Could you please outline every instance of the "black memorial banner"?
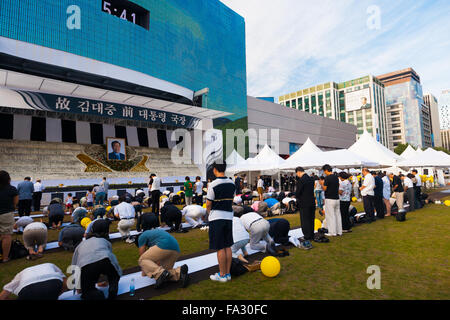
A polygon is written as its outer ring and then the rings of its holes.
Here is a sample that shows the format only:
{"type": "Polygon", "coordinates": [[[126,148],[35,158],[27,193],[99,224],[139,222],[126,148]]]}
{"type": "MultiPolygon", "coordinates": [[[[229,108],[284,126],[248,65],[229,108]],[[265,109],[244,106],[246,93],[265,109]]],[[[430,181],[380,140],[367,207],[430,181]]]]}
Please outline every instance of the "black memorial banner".
{"type": "Polygon", "coordinates": [[[27,105],[34,109],[39,110],[53,111],[76,114],[85,114],[115,118],[142,121],[158,124],[184,128],[195,128],[200,120],[199,118],[165,111],[152,109],[144,107],[140,107],[89,99],[42,93],[18,90],[14,90],[23,97],[27,105]]]}

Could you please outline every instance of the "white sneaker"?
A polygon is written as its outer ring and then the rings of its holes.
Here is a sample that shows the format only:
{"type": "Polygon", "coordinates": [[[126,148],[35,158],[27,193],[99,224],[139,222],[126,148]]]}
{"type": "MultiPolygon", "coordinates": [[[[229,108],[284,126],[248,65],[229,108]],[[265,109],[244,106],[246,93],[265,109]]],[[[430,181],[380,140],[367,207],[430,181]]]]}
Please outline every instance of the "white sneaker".
{"type": "Polygon", "coordinates": [[[210,276],[210,278],[212,281],[216,281],[224,283],[228,281],[228,279],[225,275],[225,277],[220,276],[219,273],[217,273],[215,274],[210,276]]]}
{"type": "Polygon", "coordinates": [[[231,281],[231,274],[227,274],[226,277],[227,281],[231,281]]]}

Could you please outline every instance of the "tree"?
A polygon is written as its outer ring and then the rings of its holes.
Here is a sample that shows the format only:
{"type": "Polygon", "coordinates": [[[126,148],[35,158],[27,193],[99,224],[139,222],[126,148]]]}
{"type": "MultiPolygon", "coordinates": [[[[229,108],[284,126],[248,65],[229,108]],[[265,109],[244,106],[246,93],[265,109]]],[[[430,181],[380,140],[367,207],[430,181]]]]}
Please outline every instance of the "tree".
{"type": "Polygon", "coordinates": [[[399,155],[401,155],[406,149],[409,145],[408,143],[406,144],[399,144],[395,147],[394,152],[399,155]]]}
{"type": "Polygon", "coordinates": [[[442,151],[450,155],[450,151],[442,147],[434,147],[433,149],[437,151],[442,151]]]}

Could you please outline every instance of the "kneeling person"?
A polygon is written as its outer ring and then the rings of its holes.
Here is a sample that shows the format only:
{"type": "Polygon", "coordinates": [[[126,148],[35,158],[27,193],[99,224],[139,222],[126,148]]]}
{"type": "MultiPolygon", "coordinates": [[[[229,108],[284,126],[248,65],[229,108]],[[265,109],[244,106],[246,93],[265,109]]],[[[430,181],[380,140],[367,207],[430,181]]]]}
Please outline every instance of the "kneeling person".
{"type": "Polygon", "coordinates": [[[158,289],[165,283],[169,281],[181,281],[182,287],[186,287],[188,283],[188,266],[186,265],[173,269],[175,263],[180,255],[180,249],[177,240],[171,235],[162,229],[146,230],[136,239],[136,243],[139,248],[139,253],[140,257],[138,261],[139,266],[141,267],[143,276],[147,276],[156,280],[155,288],[158,289]]]}
{"type": "Polygon", "coordinates": [[[72,265],[76,265],[81,268],[80,282],[81,288],[81,299],[86,300],[105,300],[104,294],[94,286],[99,280],[100,275],[104,275],[107,277],[109,286],[108,293],[108,300],[116,299],[118,289],[118,285],[122,271],[119,265],[116,257],[113,253],[111,243],[106,239],[109,239],[109,222],[102,219],[93,221],[91,231],[87,236],[87,240],[83,241],[76,247],[72,260],[72,265]]]}
{"type": "Polygon", "coordinates": [[[250,212],[239,217],[245,228],[250,234],[250,245],[251,249],[266,252],[266,251],[271,254],[275,254],[275,245],[274,241],[269,234],[270,226],[269,222],[255,212],[250,212]],[[261,244],[259,240],[265,240],[266,244],[261,244]]]}
{"type": "Polygon", "coordinates": [[[56,265],[49,263],[42,264],[26,268],[15,276],[13,280],[4,286],[3,290],[0,294],[0,300],[7,300],[11,294],[18,296],[18,300],[58,300],[59,295],[64,291],[67,290],[66,281],[66,277],[56,265]]]}
{"type": "Polygon", "coordinates": [[[207,214],[206,209],[199,205],[188,205],[190,206],[185,206],[182,210],[182,215],[185,216],[186,222],[187,222],[193,227],[191,228],[195,228],[203,224],[203,220],[201,219],[207,214]]]}

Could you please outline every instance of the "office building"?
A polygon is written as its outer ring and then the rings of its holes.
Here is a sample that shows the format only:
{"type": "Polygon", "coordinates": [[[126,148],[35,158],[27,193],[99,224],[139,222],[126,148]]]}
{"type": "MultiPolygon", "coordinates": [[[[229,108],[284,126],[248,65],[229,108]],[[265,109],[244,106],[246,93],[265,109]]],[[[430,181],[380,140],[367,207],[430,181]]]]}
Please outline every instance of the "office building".
{"type": "Polygon", "coordinates": [[[376,77],[385,85],[386,108],[388,123],[389,147],[392,150],[399,144],[409,143],[415,147],[427,148],[432,146],[432,141],[431,137],[432,131],[431,113],[429,107],[424,103],[421,83],[419,75],[411,68],[401,70],[381,75],[376,77]]]}
{"type": "Polygon", "coordinates": [[[442,145],[440,131],[440,126],[439,113],[438,102],[437,98],[430,93],[428,93],[424,95],[424,101],[425,105],[427,105],[430,111],[431,119],[431,126],[432,146],[435,147],[441,147],[442,145]]]}
{"type": "Polygon", "coordinates": [[[388,143],[386,113],[384,93],[384,85],[374,76],[369,75],[367,76],[339,83],[333,82],[329,82],[288,94],[279,97],[279,103],[287,107],[300,110],[321,116],[353,124],[357,127],[357,139],[366,130],[386,147],[388,143]]]}

